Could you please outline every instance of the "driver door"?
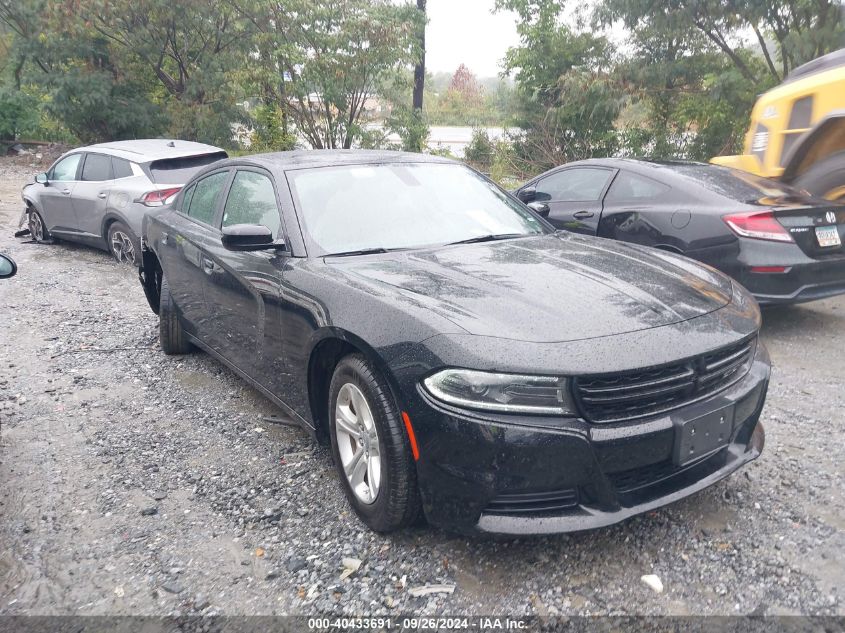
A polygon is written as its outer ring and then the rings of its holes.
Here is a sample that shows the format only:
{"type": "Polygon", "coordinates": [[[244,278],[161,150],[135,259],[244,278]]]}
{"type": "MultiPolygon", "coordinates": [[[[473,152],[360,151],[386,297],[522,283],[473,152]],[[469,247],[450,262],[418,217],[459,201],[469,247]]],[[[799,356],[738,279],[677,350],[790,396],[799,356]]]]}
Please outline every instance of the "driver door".
{"type": "Polygon", "coordinates": [[[51,233],[55,232],[61,236],[72,237],[78,230],[73,204],[72,195],[75,188],[78,183],[78,175],[81,165],[82,153],[75,153],[64,157],[52,167],[47,176],[47,183],[39,194],[40,210],[47,228],[51,233]]]}
{"type": "MultiPolygon", "coordinates": [[[[613,177],[617,170],[610,168],[587,166],[564,168],[541,178],[533,184],[533,201],[545,203],[549,208],[548,221],[558,228],[591,235],[596,234],[602,211],[602,199],[613,177]]],[[[528,186],[519,193],[532,190],[528,186]]]]}
{"type": "MultiPolygon", "coordinates": [[[[225,249],[219,236],[207,244],[202,263],[206,286],[206,300],[211,311],[209,334],[211,345],[228,360],[266,387],[274,391],[280,376],[285,372],[279,304],[281,295],[282,270],[288,257],[279,250],[235,251],[225,249]]],[[[279,202],[274,181],[270,173],[258,168],[238,167],[224,200],[220,228],[241,224],[263,225],[270,229],[275,240],[284,240],[279,202]]]]}

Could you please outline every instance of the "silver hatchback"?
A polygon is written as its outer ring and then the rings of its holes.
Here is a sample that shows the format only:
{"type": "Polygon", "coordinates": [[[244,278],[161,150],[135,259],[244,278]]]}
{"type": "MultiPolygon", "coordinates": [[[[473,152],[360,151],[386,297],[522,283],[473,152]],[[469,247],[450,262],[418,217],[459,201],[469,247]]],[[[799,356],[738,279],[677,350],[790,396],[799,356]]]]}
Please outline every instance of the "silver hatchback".
{"type": "Polygon", "coordinates": [[[37,175],[34,182],[24,187],[22,195],[25,206],[19,225],[27,224],[34,241],[43,242],[58,239],[79,242],[110,251],[118,261],[133,265],[140,265],[140,238],[143,215],[152,207],[162,206],[170,201],[196,171],[228,156],[221,148],[194,142],[162,139],[109,142],[75,149],[60,157],[47,172],[37,175]]]}

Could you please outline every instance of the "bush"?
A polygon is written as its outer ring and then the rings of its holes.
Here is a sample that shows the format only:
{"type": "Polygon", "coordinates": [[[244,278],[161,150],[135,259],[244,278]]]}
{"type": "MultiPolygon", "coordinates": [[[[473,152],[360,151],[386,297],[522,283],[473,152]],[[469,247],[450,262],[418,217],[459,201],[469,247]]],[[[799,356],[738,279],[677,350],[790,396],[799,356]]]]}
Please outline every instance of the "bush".
{"type": "Polygon", "coordinates": [[[249,149],[253,152],[286,151],[295,149],[297,144],[297,137],[288,130],[283,110],[276,104],[259,105],[254,109],[252,122],[253,130],[250,139],[249,149]]]}
{"type": "Polygon", "coordinates": [[[40,124],[40,104],[37,98],[21,91],[5,88],[0,88],[0,139],[7,140],[14,140],[33,135],[37,132],[40,124]]]}
{"type": "Polygon", "coordinates": [[[465,161],[481,171],[489,171],[492,164],[495,148],[486,130],[482,128],[475,128],[472,133],[472,137],[470,142],[465,149],[464,154],[465,161]]]}

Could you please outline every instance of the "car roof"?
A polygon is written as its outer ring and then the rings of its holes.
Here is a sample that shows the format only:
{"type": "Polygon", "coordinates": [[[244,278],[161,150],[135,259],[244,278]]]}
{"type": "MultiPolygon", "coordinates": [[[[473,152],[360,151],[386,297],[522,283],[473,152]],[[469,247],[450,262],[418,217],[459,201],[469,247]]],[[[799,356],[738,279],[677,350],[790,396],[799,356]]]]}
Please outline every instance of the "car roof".
{"type": "Polygon", "coordinates": [[[90,151],[104,153],[140,163],[170,158],[177,158],[226,151],[218,147],[201,143],[176,139],[137,139],[102,143],[78,148],[73,152],[90,151]]]}
{"type": "Polygon", "coordinates": [[[349,165],[397,163],[448,163],[457,164],[457,162],[443,157],[406,152],[379,150],[297,150],[292,151],[258,154],[230,159],[215,164],[216,168],[230,164],[253,164],[267,168],[285,170],[307,168],[349,165]]]}

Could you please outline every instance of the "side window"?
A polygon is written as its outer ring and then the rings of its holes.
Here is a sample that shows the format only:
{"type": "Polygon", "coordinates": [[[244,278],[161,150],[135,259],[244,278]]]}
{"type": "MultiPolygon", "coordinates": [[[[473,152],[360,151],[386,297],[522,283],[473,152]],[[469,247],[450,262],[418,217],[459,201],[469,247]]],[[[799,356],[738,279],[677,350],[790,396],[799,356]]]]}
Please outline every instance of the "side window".
{"type": "Polygon", "coordinates": [[[106,181],[112,179],[112,168],[111,157],[98,154],[89,153],[86,157],[82,172],[81,180],[95,182],[106,181]]]}
{"type": "Polygon", "coordinates": [[[187,214],[190,207],[191,202],[195,189],[195,185],[191,185],[184,193],[182,198],[181,209],[183,213],[187,214]]]}
{"type": "Polygon", "coordinates": [[[572,168],[555,173],[539,181],[536,186],[536,201],[593,201],[598,200],[613,172],[609,170],[593,168],[572,168]]]}
{"type": "Polygon", "coordinates": [[[197,182],[192,193],[188,207],[183,207],[183,212],[186,208],[189,216],[207,224],[212,224],[217,206],[217,202],[221,191],[226,183],[229,175],[228,171],[223,171],[208,176],[197,182]]]}
{"type": "Polygon", "coordinates": [[[239,224],[258,224],[266,226],[272,231],[273,237],[277,238],[281,224],[280,215],[272,182],[268,176],[260,173],[249,171],[238,171],[234,179],[226,201],[222,223],[223,227],[239,224]]]}
{"type": "Polygon", "coordinates": [[[609,201],[656,198],[670,189],[668,186],[645,177],[633,174],[622,170],[617,176],[610,188],[605,199],[609,201]]]}
{"type": "Polygon", "coordinates": [[[56,181],[75,181],[78,165],[81,158],[82,154],[78,153],[69,156],[63,159],[53,167],[49,180],[56,181]]]}
{"type": "Polygon", "coordinates": [[[112,158],[112,164],[113,174],[115,179],[130,177],[134,175],[131,165],[129,161],[113,157],[112,158]]]}

